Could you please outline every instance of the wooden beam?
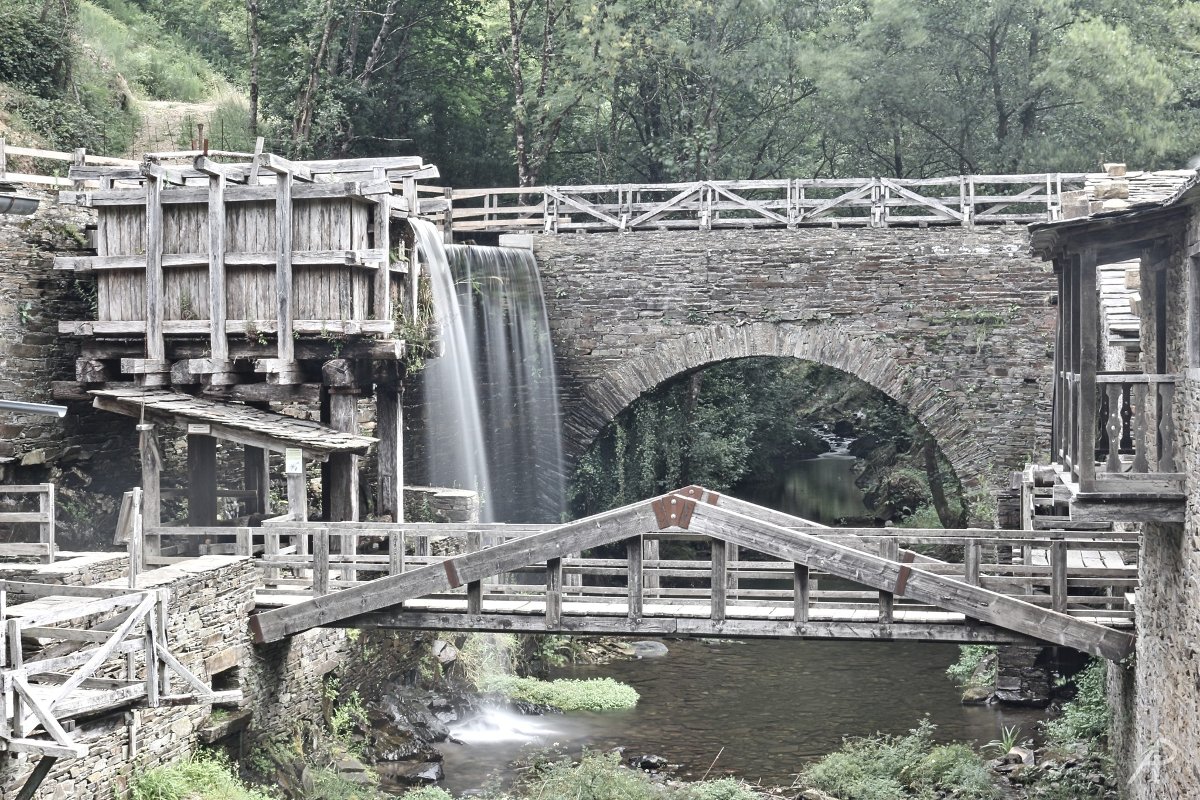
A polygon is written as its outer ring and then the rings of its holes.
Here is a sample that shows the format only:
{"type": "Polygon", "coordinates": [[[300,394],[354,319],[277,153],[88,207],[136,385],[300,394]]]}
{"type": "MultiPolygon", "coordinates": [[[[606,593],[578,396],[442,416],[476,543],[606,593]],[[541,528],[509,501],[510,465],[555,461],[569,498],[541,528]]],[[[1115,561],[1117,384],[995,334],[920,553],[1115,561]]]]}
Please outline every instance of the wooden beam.
{"type": "MultiPolygon", "coordinates": [[[[151,423],[141,423],[136,426],[139,433],[139,446],[142,486],[142,516],[146,528],[158,528],[161,524],[161,481],[162,463],[155,425],[151,423]]],[[[148,557],[156,557],[161,555],[161,537],[147,535],[144,544],[144,555],[148,557]]]]}
{"type": "MultiPolygon", "coordinates": [[[[229,360],[229,351],[226,327],[227,309],[227,294],[225,261],[226,255],[226,231],[225,194],[226,178],[224,174],[214,174],[209,180],[208,217],[209,296],[210,318],[210,345],[213,361],[226,365],[229,360]]],[[[228,371],[222,368],[213,372],[228,371]]]]}
{"type": "MultiPolygon", "coordinates": [[[[277,177],[276,206],[276,259],[277,321],[277,355],[282,364],[290,366],[295,362],[294,340],[291,334],[293,327],[293,314],[292,236],[293,215],[292,208],[292,173],[285,172],[277,177]]],[[[283,383],[293,383],[298,381],[279,381],[283,383]]]]}
{"type": "MultiPolygon", "coordinates": [[[[145,294],[146,358],[152,361],[165,361],[165,344],[163,328],[164,308],[162,257],[163,251],[163,212],[161,200],[161,181],[156,175],[148,174],[145,188],[146,248],[146,260],[144,290],[145,294]]],[[[162,385],[151,378],[146,385],[162,385]]]]}
{"type": "Polygon", "coordinates": [[[270,476],[268,451],[254,446],[244,446],[243,460],[244,464],[244,484],[245,489],[254,493],[254,501],[249,504],[248,513],[255,514],[270,515],[270,476]]]}
{"type": "Polygon", "coordinates": [[[397,371],[388,366],[389,379],[378,384],[376,390],[376,436],[379,440],[377,453],[378,471],[378,492],[376,513],[381,517],[389,515],[394,522],[404,522],[403,491],[404,466],[403,461],[403,383],[399,381],[397,371]]]}

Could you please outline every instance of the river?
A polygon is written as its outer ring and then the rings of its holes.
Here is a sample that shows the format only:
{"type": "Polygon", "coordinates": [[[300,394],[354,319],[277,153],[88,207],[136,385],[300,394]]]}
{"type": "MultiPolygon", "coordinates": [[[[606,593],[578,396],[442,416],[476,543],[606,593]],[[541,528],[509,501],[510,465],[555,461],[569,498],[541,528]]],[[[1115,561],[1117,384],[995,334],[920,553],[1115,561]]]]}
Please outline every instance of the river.
{"type": "MultiPolygon", "coordinates": [[[[561,668],[554,677],[611,677],[634,686],[642,697],[637,708],[624,712],[584,713],[477,721],[455,731],[470,744],[442,744],[447,789],[457,795],[497,780],[510,780],[509,763],[539,749],[556,746],[573,755],[588,749],[626,748],[626,755],[657,754],[682,767],[681,774],[695,778],[728,774],[769,785],[789,785],[803,765],[839,747],[843,737],[876,733],[904,734],[927,714],[942,741],[961,740],[982,744],[1000,736],[1002,727],[1016,725],[1031,735],[1044,712],[961,705],[959,691],[944,671],[958,657],[958,646],[931,643],[785,640],[721,641],[667,640],[668,654],[660,658],[561,668]]],[[[777,484],[757,487],[757,501],[825,524],[870,513],[854,483],[854,458],[836,452],[796,464],[781,473],[777,484]]]]}

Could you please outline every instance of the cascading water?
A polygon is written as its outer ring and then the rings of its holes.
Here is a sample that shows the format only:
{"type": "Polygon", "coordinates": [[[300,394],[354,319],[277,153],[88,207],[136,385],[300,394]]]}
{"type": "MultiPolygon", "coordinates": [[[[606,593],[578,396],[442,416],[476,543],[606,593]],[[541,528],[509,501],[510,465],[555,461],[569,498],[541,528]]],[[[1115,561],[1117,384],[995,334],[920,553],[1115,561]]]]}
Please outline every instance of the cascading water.
{"type": "Polygon", "coordinates": [[[434,225],[422,220],[412,220],[418,246],[431,276],[434,305],[444,347],[443,356],[429,360],[423,378],[422,409],[427,442],[425,479],[431,484],[473,489],[480,492],[482,521],[520,522],[559,522],[565,507],[565,484],[557,383],[546,308],[536,262],[530,250],[460,245],[444,246],[434,225]]]}
{"type": "Polygon", "coordinates": [[[510,248],[457,245],[446,248],[455,276],[469,341],[475,355],[474,368],[480,399],[489,472],[492,477],[491,519],[506,522],[558,522],[565,507],[564,470],[556,376],[546,308],[536,262],[530,250],[510,248]]]}
{"type": "Polygon", "coordinates": [[[492,521],[487,500],[491,495],[491,491],[477,384],[473,364],[474,360],[453,275],[440,234],[432,223],[425,220],[409,218],[422,259],[429,273],[436,318],[444,350],[440,356],[429,360],[424,371],[422,404],[427,442],[426,457],[427,481],[434,485],[475,490],[483,500],[481,520],[492,521]]]}

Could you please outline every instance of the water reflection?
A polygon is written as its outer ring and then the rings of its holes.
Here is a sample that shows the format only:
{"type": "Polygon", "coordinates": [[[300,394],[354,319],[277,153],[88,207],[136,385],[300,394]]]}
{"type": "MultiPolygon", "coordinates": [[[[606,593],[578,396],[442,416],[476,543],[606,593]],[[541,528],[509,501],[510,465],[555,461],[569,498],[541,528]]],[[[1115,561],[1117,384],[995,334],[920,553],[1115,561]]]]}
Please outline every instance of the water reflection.
{"type": "Polygon", "coordinates": [[[747,500],[822,524],[832,525],[843,519],[857,520],[874,516],[864,503],[862,490],[855,484],[857,459],[845,453],[831,452],[815,458],[791,463],[774,481],[747,486],[744,492],[734,492],[747,500]]]}

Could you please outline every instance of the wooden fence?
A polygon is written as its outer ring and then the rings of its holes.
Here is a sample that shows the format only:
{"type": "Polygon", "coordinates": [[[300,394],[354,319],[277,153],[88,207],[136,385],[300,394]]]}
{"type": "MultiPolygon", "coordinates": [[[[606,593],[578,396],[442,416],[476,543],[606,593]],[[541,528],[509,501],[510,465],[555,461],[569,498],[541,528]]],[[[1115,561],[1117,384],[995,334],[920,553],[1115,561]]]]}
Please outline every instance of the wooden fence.
{"type": "Polygon", "coordinates": [[[0,136],[0,182],[70,188],[80,183],[66,177],[42,174],[51,171],[44,168],[38,172],[32,171],[38,168],[38,161],[61,162],[66,166],[103,165],[108,166],[139,166],[140,162],[126,159],[92,155],[83,148],[77,149],[71,153],[10,145],[0,136]]]}
{"type": "Polygon", "coordinates": [[[37,510],[11,511],[0,511],[0,524],[9,528],[11,537],[17,535],[17,527],[38,526],[37,542],[7,541],[0,543],[0,559],[20,557],[36,557],[47,563],[53,563],[56,555],[55,534],[55,485],[51,483],[30,485],[0,485],[0,496],[28,495],[36,498],[37,510]]]}
{"type": "Polygon", "coordinates": [[[1046,222],[1061,218],[1062,194],[1067,188],[1084,188],[1085,173],[1046,173],[1014,175],[970,175],[923,179],[862,178],[735,181],[701,181],[667,184],[633,184],[548,187],[460,189],[421,188],[422,193],[442,195],[421,200],[421,214],[438,219],[446,230],[464,234],[476,232],[600,232],[646,230],[707,230],[723,228],[825,226],[962,225],[1046,222]]]}
{"type": "Polygon", "coordinates": [[[167,644],[167,611],[169,589],[139,591],[120,588],[61,586],[0,580],[0,748],[15,753],[34,753],[50,758],[83,757],[88,747],[73,737],[60,721],[138,703],[149,706],[203,702],[239,702],[240,692],[215,692],[172,655],[167,644]],[[172,678],[181,679],[182,685],[172,688],[172,678]]]}

